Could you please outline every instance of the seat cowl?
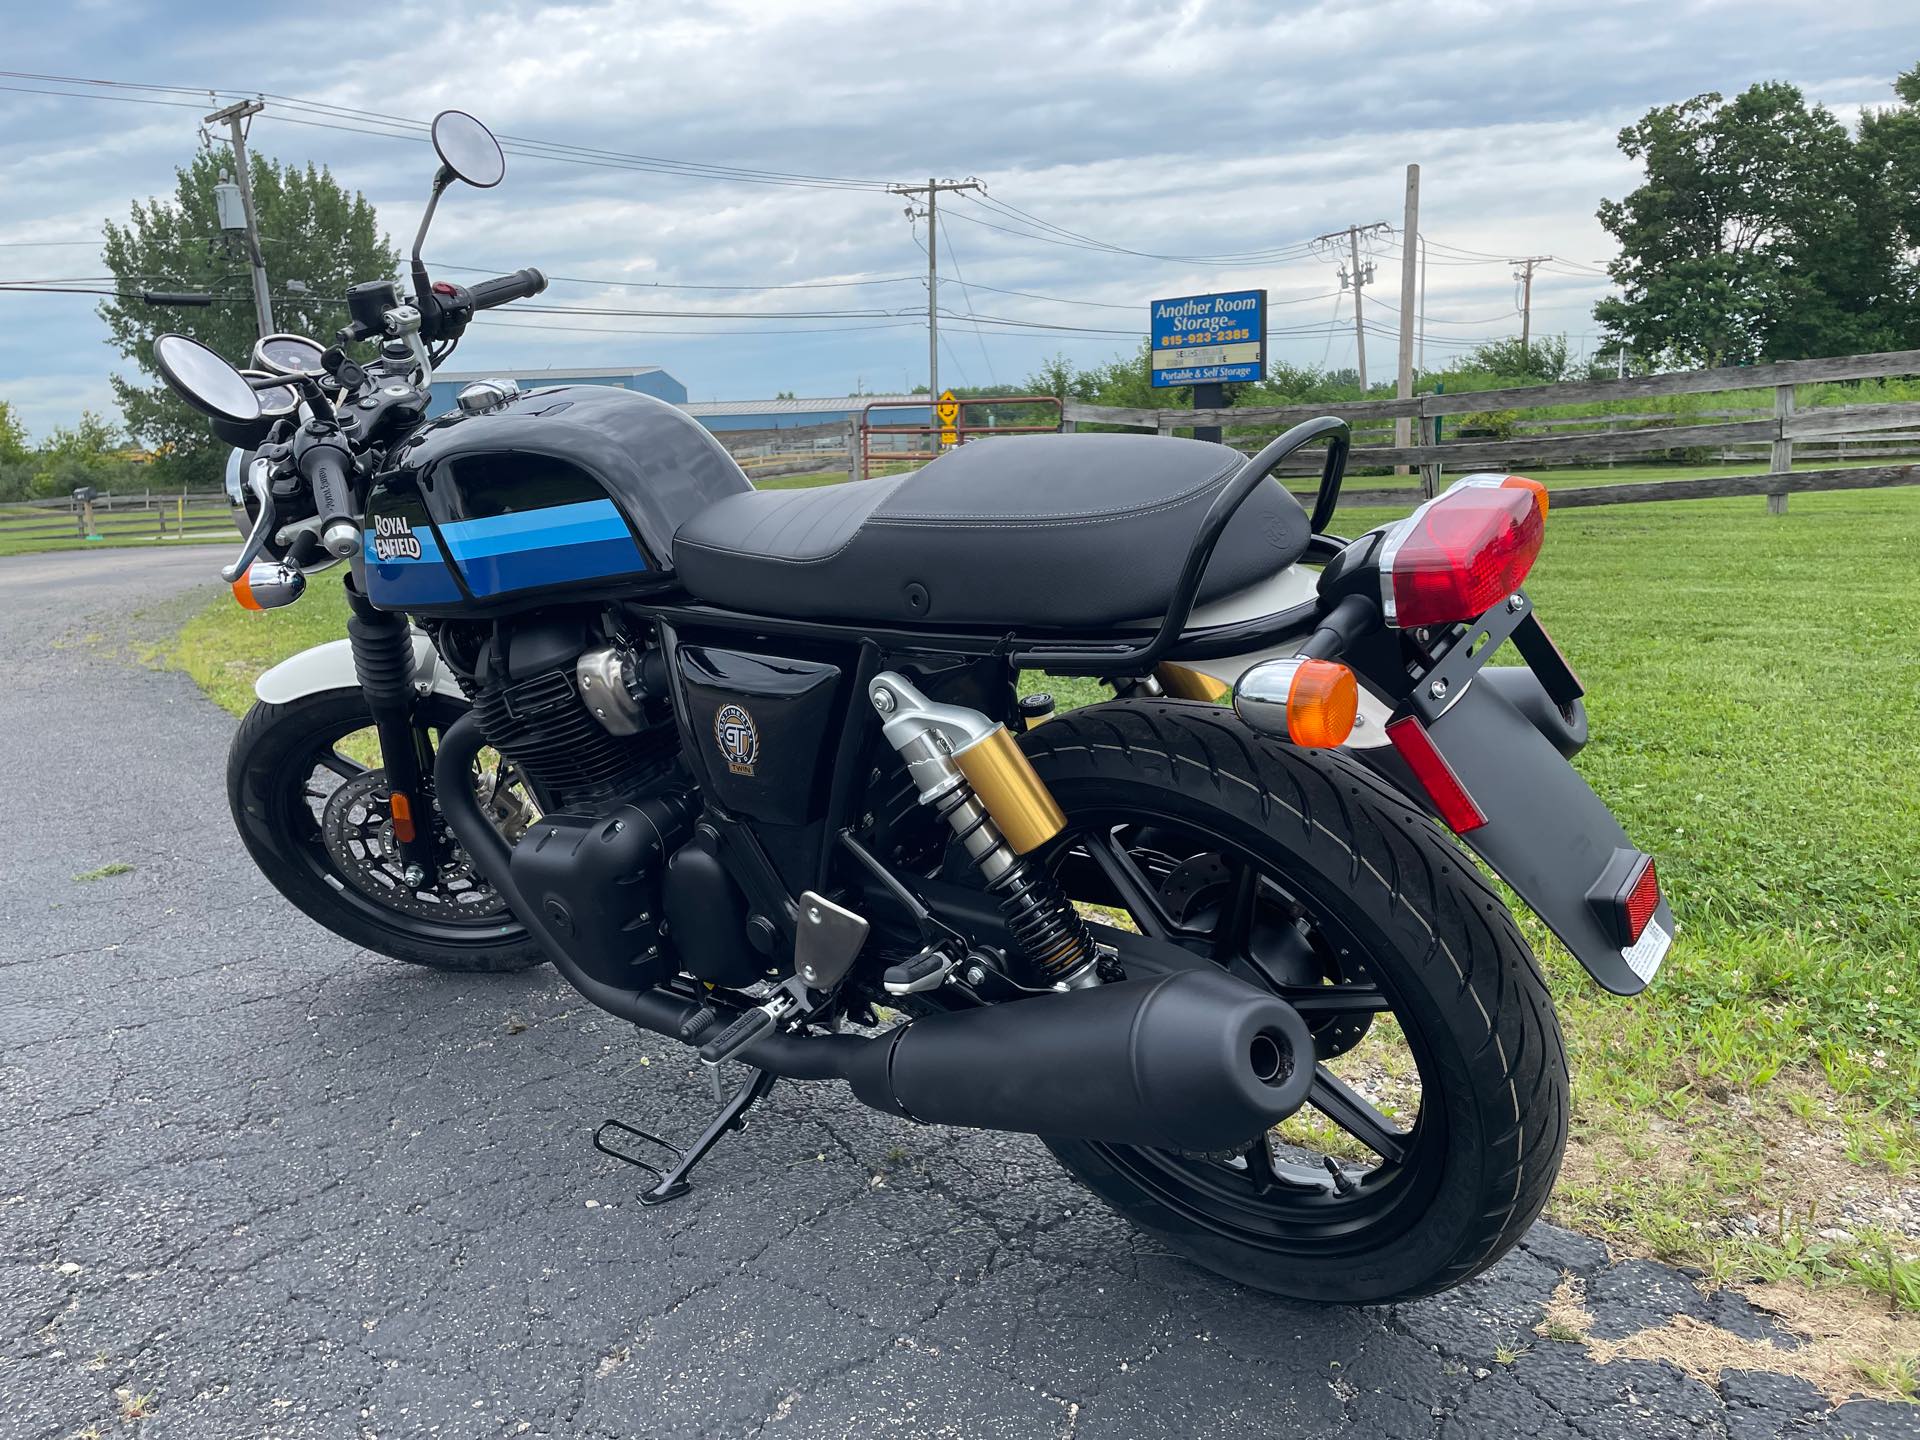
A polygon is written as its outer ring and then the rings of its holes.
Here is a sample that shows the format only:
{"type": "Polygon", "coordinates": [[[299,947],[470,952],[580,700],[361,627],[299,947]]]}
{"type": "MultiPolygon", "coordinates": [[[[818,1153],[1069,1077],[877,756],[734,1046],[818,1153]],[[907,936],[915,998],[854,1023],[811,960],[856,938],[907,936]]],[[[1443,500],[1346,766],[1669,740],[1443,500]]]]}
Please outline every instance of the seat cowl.
{"type": "MultiPolygon", "coordinates": [[[[1244,458],[1224,446],[1169,437],[1094,434],[1009,437],[971,442],[908,475],[806,490],[755,492],[726,498],[690,518],[674,539],[675,566],[689,591],[712,604],[790,616],[897,624],[925,623],[1099,629],[1164,610],[1206,510],[1244,458]]],[[[1203,601],[1252,585],[1299,559],[1309,539],[1306,513],[1277,482],[1263,487],[1245,503],[1217,547],[1200,592],[1203,601]]]]}

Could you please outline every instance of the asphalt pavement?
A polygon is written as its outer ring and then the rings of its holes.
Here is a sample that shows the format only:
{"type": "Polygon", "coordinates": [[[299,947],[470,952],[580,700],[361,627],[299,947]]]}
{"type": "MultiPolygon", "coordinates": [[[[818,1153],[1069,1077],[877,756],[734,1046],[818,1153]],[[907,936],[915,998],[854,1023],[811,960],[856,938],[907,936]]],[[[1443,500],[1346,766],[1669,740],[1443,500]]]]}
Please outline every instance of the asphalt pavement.
{"type": "Polygon", "coordinates": [[[1542,1225],[1494,1271],[1453,1294],[1403,1307],[1339,1310],[1279,1302],[1196,1270],[1126,1227],[1025,1139],[919,1127],[859,1108],[840,1087],[782,1085],[671,1206],[642,1209],[637,1176],[590,1148],[589,1133],[607,1115],[687,1136],[712,1108],[706,1082],[677,1045],[632,1031],[582,1002],[546,968],[511,977],[445,977],[361,952],[311,925],[260,881],[229,825],[221,777],[233,723],[183,676],[141,664],[141,650],[216,589],[217,550],[127,550],[0,559],[0,751],[11,796],[0,829],[0,1437],[721,1436],[1185,1437],[1205,1435],[1783,1440],[1920,1435],[1915,1408],[1865,1400],[1834,1408],[1805,1382],[1765,1372],[1728,1372],[1715,1388],[1653,1361],[1594,1362],[1585,1347],[1534,1333],[1564,1273],[1583,1277],[1597,1334],[1620,1337],[1685,1314],[1755,1337],[1777,1333],[1769,1317],[1657,1264],[1612,1260],[1598,1243],[1542,1225]]]}

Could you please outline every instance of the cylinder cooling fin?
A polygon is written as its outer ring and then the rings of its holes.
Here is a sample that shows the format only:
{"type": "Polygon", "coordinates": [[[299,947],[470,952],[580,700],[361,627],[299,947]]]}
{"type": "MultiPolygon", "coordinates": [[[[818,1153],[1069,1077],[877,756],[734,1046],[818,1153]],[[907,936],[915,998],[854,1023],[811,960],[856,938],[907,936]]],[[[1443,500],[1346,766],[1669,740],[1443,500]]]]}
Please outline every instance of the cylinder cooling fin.
{"type": "MultiPolygon", "coordinates": [[[[581,623],[533,623],[501,631],[477,646],[470,673],[455,665],[487,744],[516,765],[532,785],[547,811],[598,814],[632,799],[670,773],[679,743],[669,716],[650,724],[637,702],[622,712],[631,733],[615,734],[591,709],[582,687],[581,656],[608,648],[581,623]]],[[[614,664],[594,671],[601,680],[614,680],[636,667],[614,664]]]]}

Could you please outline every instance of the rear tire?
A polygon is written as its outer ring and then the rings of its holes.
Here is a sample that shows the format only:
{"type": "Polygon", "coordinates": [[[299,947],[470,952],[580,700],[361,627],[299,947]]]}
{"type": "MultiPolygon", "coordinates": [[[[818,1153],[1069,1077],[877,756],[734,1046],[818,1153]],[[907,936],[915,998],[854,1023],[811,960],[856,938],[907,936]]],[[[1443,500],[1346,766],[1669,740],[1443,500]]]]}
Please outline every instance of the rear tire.
{"type": "MultiPolygon", "coordinates": [[[[1420,1070],[1419,1115],[1406,1138],[1405,1176],[1382,1160],[1349,1194],[1334,1184],[1318,1197],[1297,1171],[1280,1187],[1233,1180],[1260,1155],[1251,1148],[1230,1171],[1219,1159],[1073,1141],[1047,1142],[1066,1168],[1131,1222],[1210,1270],[1266,1291],[1304,1300],[1378,1304],[1450,1288],[1493,1264],[1520,1239],[1547,1199],[1565,1147],[1569,1078],[1559,1026],[1535,962],[1506,907],[1467,856],[1414,805],[1340,752],[1300,750],[1257,737],[1229,711],[1199,703],[1121,701],[1079,710],[1037,727],[1021,743],[1074,826],[1090,837],[1140,836],[1155,847],[1182,826],[1263,877],[1250,883],[1256,907],[1281,894],[1339,947],[1320,952],[1359,957],[1358,973],[1387,1000],[1420,1070]]],[[[1169,897],[1178,889],[1179,871],[1164,883],[1169,897]]]]}
{"type": "MultiPolygon", "coordinates": [[[[235,825],[254,862],[274,888],[313,920],[352,944],[408,963],[457,972],[512,972],[537,966],[546,958],[524,927],[507,912],[490,921],[435,922],[382,905],[344,878],[329,854],[305,789],[319,752],[331,752],[335,739],[373,723],[366,700],[358,688],[315,693],[284,704],[256,703],[244,717],[229,751],[228,794],[235,825]]],[[[419,721],[434,730],[448,727],[467,709],[461,702],[435,694],[420,701],[419,721]]]]}

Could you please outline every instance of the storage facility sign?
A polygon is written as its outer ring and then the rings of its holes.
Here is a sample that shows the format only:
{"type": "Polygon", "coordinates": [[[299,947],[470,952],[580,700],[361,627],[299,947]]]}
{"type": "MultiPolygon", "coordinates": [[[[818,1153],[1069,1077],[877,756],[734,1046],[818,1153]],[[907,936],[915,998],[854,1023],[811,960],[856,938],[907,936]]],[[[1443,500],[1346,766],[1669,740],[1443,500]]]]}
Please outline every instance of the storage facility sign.
{"type": "Polygon", "coordinates": [[[1263,378],[1266,355],[1265,289],[1157,300],[1150,303],[1151,385],[1158,388],[1207,383],[1256,381],[1263,378]]]}

